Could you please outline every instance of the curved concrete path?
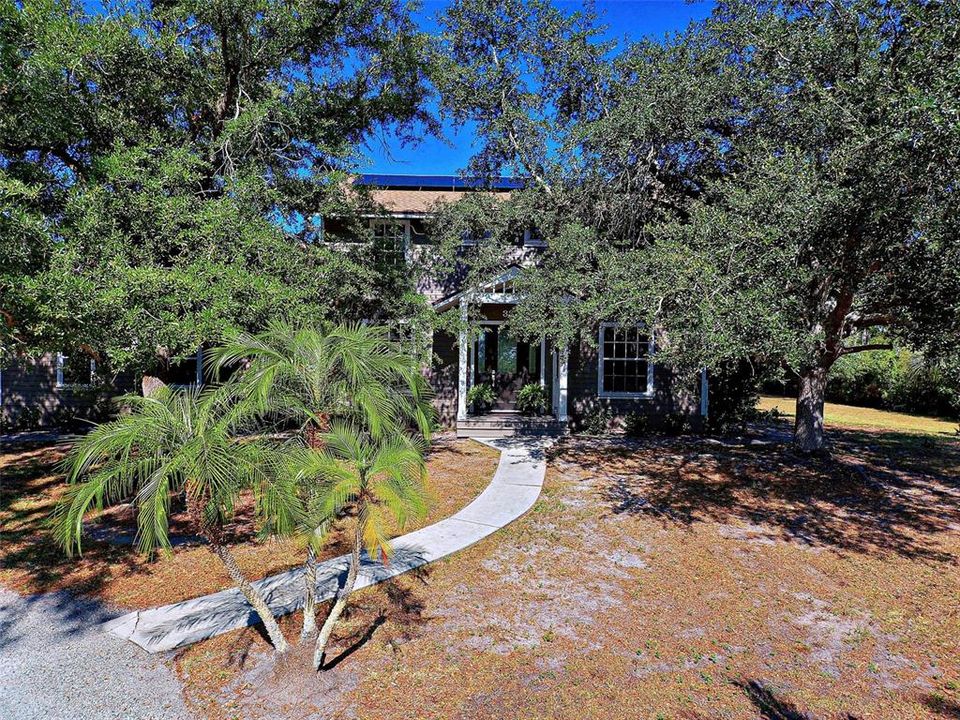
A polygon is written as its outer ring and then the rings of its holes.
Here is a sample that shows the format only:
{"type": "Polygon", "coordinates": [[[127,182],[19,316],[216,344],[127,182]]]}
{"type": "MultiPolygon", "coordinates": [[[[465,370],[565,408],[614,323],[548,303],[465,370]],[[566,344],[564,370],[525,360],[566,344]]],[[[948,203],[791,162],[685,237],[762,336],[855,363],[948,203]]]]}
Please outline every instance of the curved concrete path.
{"type": "MultiPolygon", "coordinates": [[[[396,576],[468,547],[518,518],[532,507],[541,490],[545,474],[545,439],[507,438],[483,442],[501,451],[501,457],[492,481],[476,499],[453,516],[393,540],[395,555],[386,566],[363,555],[356,586],[358,590],[396,576]]],[[[110,632],[138,644],[149,652],[166,651],[260,622],[259,617],[237,589],[224,591],[166,606],[130,613],[117,618],[103,625],[110,632]]],[[[279,617],[302,607],[303,569],[298,568],[253,583],[264,595],[274,615],[279,617]]],[[[318,600],[332,599],[346,574],[349,556],[344,555],[319,564],[317,587],[318,600]]]]}

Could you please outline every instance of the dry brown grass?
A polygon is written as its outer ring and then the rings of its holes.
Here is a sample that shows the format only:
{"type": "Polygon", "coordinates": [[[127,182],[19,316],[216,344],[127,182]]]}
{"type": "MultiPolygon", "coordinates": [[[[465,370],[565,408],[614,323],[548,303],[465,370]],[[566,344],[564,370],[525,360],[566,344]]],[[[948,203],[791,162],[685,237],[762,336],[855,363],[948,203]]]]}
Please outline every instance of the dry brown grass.
{"type": "MultiPolygon", "coordinates": [[[[65,485],[57,467],[69,445],[24,448],[0,455],[0,585],[26,593],[68,589],[77,593],[93,596],[120,607],[134,609],[172,602],[230,587],[231,582],[217,559],[203,546],[191,540],[183,514],[176,514],[170,528],[187,541],[170,556],[152,560],[134,553],[133,548],[89,539],[84,542],[85,553],[81,559],[66,559],[50,538],[45,525],[65,485]]],[[[434,498],[428,517],[408,530],[450,515],[480,493],[492,476],[497,456],[493,450],[469,442],[440,437],[428,461],[428,485],[434,498]]],[[[241,567],[253,578],[284,571],[302,562],[302,553],[291,541],[255,540],[248,506],[242,509],[230,530],[234,553],[241,567]]],[[[131,536],[134,522],[129,510],[112,510],[98,526],[116,536],[131,536]]],[[[340,551],[338,538],[332,538],[327,552],[331,556],[340,551]]]]}
{"type": "MultiPolygon", "coordinates": [[[[273,669],[267,643],[253,628],[231,633],[183,650],[174,659],[193,709],[210,718],[613,718],[938,719],[960,717],[960,441],[948,438],[836,429],[830,456],[802,458],[785,446],[724,447],[684,438],[623,441],[568,439],[551,452],[545,490],[530,514],[459,554],[355,596],[330,650],[333,667],[316,678],[303,672],[295,657],[286,668],[273,669]]],[[[475,467],[477,490],[489,480],[494,459],[477,445],[463,443],[437,456],[456,488],[475,467]]],[[[443,500],[435,515],[449,515],[462,501],[443,500]]],[[[292,637],[298,629],[299,614],[282,621],[292,637]]]]}
{"type": "Polygon", "coordinates": [[[956,564],[960,551],[960,443],[885,434],[837,432],[832,457],[800,458],[784,447],[726,448],[686,439],[633,442],[566,440],[552,453],[545,490],[531,514],[465,551],[426,568],[421,578],[408,577],[359,593],[331,651],[336,665],[316,679],[295,670],[272,675],[264,641],[248,629],[182,652],[177,662],[196,702],[210,717],[451,718],[897,718],[951,718],[960,710],[960,575],[956,564]],[[230,662],[228,678],[210,677],[230,662]]]}

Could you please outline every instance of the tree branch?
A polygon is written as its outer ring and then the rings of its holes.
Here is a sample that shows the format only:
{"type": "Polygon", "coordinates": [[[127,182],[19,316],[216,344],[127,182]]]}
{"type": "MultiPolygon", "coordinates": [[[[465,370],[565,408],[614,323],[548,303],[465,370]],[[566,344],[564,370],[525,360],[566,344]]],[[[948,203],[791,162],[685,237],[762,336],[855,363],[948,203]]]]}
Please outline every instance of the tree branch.
{"type": "Polygon", "coordinates": [[[861,352],[875,350],[892,350],[893,346],[892,343],[873,343],[856,346],[846,346],[842,347],[839,353],[840,356],[861,352]]]}
{"type": "Polygon", "coordinates": [[[856,328],[861,328],[890,325],[894,322],[894,317],[888,313],[870,313],[862,314],[854,312],[847,315],[846,321],[849,326],[856,328]]]}

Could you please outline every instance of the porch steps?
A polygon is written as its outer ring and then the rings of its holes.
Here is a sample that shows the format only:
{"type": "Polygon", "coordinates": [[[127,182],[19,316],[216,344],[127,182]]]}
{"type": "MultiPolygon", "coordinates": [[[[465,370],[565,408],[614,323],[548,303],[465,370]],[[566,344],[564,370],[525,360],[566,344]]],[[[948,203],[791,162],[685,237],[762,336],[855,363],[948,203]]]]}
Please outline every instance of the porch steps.
{"type": "Polygon", "coordinates": [[[521,415],[515,412],[496,411],[489,414],[469,417],[465,420],[458,420],[456,430],[457,438],[482,438],[487,439],[520,436],[560,436],[566,431],[566,424],[552,417],[534,417],[521,415]]]}

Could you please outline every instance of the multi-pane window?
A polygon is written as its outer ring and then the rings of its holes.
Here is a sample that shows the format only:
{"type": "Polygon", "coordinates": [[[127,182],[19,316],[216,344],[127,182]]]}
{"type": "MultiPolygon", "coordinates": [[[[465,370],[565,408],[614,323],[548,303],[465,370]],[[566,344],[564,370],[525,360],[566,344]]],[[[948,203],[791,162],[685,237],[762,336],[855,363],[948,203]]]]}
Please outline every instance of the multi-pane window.
{"type": "Polygon", "coordinates": [[[96,362],[84,353],[69,356],[58,352],[56,360],[56,385],[59,387],[90,384],[94,381],[96,373],[96,362]]]}
{"type": "Polygon", "coordinates": [[[652,353],[651,340],[645,329],[639,326],[620,327],[612,323],[603,323],[600,330],[599,367],[599,395],[604,396],[643,396],[651,394],[653,389],[652,365],[651,358],[652,353]]]}
{"type": "Polygon", "coordinates": [[[547,243],[537,227],[528,227],[524,232],[523,245],[531,247],[545,247],[547,243]]]}
{"type": "Polygon", "coordinates": [[[390,264],[400,264],[405,260],[406,237],[406,228],[404,223],[385,221],[377,221],[372,223],[374,243],[383,260],[390,264]]]}
{"type": "Polygon", "coordinates": [[[410,235],[410,241],[412,245],[426,245],[432,243],[428,221],[421,219],[412,219],[409,221],[410,235]]]}

